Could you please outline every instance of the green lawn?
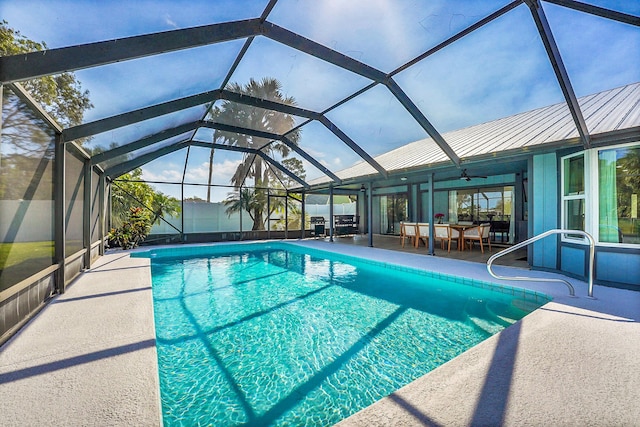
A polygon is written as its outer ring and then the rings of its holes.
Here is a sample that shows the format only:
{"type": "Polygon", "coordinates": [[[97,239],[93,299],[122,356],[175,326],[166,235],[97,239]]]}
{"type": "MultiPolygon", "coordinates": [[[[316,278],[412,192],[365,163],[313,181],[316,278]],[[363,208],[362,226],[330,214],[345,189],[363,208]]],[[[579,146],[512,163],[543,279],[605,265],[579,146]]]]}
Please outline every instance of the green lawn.
{"type": "Polygon", "coordinates": [[[0,243],[0,291],[6,289],[20,281],[51,265],[52,265],[54,254],[54,241],[36,242],[0,243]]]}

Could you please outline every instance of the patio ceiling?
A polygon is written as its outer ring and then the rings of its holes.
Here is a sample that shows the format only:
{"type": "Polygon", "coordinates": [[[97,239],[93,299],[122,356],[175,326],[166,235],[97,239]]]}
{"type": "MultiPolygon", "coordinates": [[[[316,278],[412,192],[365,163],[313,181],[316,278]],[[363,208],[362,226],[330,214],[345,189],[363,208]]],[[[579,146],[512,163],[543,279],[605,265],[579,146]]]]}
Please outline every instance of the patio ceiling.
{"type": "MultiPolygon", "coordinates": [[[[77,43],[26,54],[0,57],[0,82],[25,97],[19,82],[71,71],[91,90],[94,108],[80,125],[64,128],[57,126],[65,143],[81,139],[93,160],[112,179],[167,155],[184,150],[183,181],[191,152],[196,147],[263,158],[269,166],[289,176],[293,187],[309,188],[308,181],[285,167],[286,157],[299,158],[312,178],[324,183],[342,184],[339,171],[361,161],[362,173],[387,178],[390,173],[374,157],[422,141],[453,167],[461,167],[465,157],[450,136],[454,130],[557,103],[564,104],[570,115],[570,123],[584,149],[591,147],[594,129],[590,129],[578,98],[594,92],[579,71],[588,51],[576,54],[569,50],[564,29],[560,25],[567,17],[576,18],[575,26],[593,23],[622,31],[629,38],[622,56],[640,54],[640,20],[637,9],[621,10],[602,1],[606,7],[571,0],[449,1],[438,7],[410,1],[386,2],[321,2],[314,4],[281,0],[224,3],[225,13],[190,15],[184,28],[131,35],[125,33],[102,41],[86,40],[79,34],[77,43]],[[220,105],[239,105],[262,113],[279,112],[291,117],[291,127],[275,132],[234,120],[224,122],[210,112],[220,105]],[[294,104],[234,92],[232,82],[245,85],[251,78],[260,79],[271,76],[281,81],[285,95],[295,98],[294,104]],[[510,67],[496,66],[493,77],[475,81],[473,72],[499,59],[504,52],[521,50],[521,57],[508,57],[507,61],[523,61],[527,70],[514,62],[510,67]],[[216,143],[216,132],[253,138],[263,145],[249,146],[216,143]],[[476,90],[482,86],[474,98],[477,105],[452,104],[457,92],[476,90]],[[492,95],[503,92],[511,105],[493,113],[492,95]],[[459,73],[451,84],[438,79],[439,73],[459,73]],[[460,111],[458,121],[452,121],[438,110],[460,111]],[[288,156],[279,155],[274,144],[283,144],[292,151],[288,156]],[[200,25],[198,19],[210,19],[213,23],[200,25]]],[[[640,81],[640,73],[632,62],[608,82],[602,90],[640,81]]],[[[132,22],[139,17],[119,15],[120,20],[132,22]]]]}

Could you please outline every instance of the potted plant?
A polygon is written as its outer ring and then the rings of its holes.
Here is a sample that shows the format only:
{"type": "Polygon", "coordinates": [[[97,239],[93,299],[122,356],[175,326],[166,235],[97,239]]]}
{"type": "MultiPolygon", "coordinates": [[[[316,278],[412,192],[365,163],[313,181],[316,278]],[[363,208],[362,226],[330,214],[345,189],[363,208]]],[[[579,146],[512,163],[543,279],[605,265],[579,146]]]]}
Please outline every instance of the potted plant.
{"type": "Polygon", "coordinates": [[[437,213],[433,216],[436,218],[438,224],[442,224],[442,219],[444,216],[444,214],[442,213],[437,213]]]}

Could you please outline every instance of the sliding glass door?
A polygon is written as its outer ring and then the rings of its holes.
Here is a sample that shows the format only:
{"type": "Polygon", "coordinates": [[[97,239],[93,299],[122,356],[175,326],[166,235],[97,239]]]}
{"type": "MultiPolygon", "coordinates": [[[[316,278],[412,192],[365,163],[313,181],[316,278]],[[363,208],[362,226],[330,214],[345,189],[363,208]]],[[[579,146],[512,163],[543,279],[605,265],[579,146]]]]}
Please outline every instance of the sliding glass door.
{"type": "Polygon", "coordinates": [[[406,194],[393,194],[380,196],[380,206],[381,234],[387,234],[398,235],[400,231],[400,221],[407,221],[408,203],[408,199],[406,194]]]}
{"type": "Polygon", "coordinates": [[[509,185],[504,187],[495,187],[449,190],[449,213],[448,217],[450,222],[492,223],[493,238],[498,238],[502,241],[513,241],[515,228],[514,217],[514,187],[509,185]]]}

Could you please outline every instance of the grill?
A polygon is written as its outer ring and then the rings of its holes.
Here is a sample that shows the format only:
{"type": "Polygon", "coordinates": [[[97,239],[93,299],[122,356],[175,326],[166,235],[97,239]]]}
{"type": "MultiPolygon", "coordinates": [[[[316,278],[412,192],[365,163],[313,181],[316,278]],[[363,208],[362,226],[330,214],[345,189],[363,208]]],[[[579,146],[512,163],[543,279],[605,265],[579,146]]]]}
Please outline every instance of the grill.
{"type": "Polygon", "coordinates": [[[326,234],[325,230],[326,220],[324,217],[320,216],[312,216],[310,219],[310,223],[314,232],[314,236],[324,235],[326,234]]]}

